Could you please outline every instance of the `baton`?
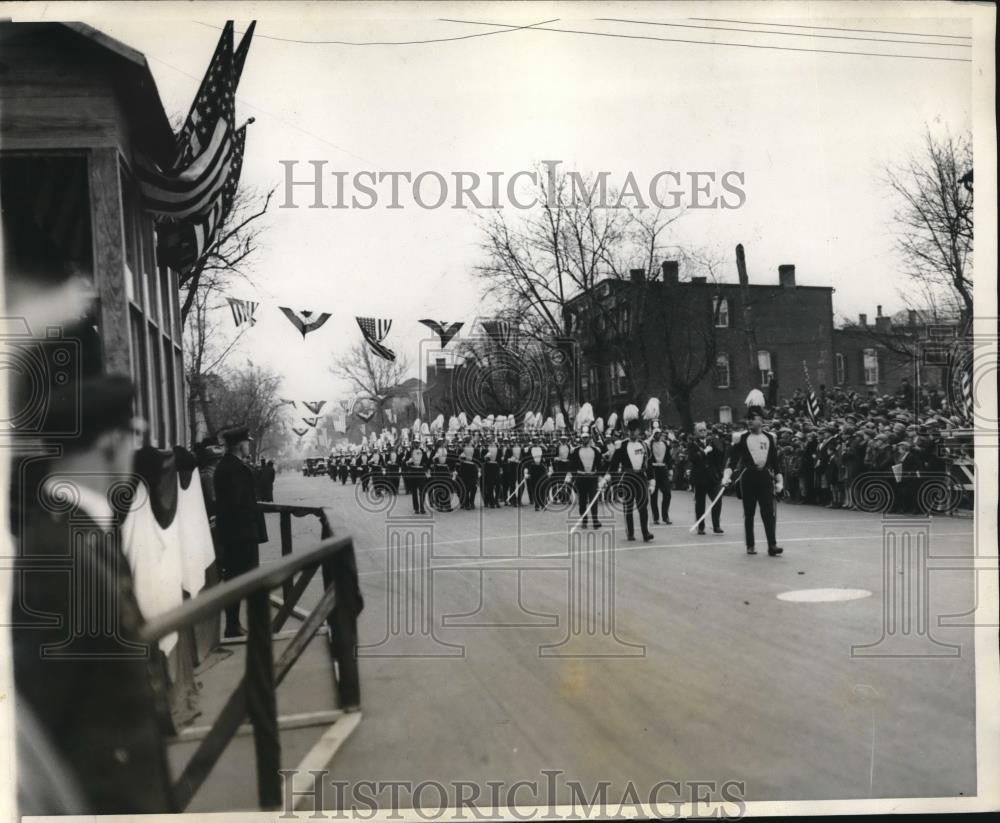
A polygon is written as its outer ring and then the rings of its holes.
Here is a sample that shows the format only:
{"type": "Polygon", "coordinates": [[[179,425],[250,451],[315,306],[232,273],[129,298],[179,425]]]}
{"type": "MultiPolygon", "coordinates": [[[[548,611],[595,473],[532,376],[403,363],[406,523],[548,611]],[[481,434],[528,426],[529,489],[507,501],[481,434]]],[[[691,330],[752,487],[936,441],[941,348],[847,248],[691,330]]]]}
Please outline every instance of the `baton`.
{"type": "MultiPolygon", "coordinates": [[[[598,499],[599,495],[595,493],[594,497],[583,514],[575,525],[571,528],[570,534],[574,533],[584,521],[587,518],[598,499]]],[[[599,492],[601,487],[599,487],[598,492],[599,492]]]]}
{"type": "MultiPolygon", "coordinates": [[[[705,512],[702,515],[689,530],[689,532],[694,532],[706,519],[714,506],[723,495],[725,493],[727,486],[723,485],[716,496],[706,508],[705,512]]],[[[739,481],[745,471],[745,469],[729,484],[731,485],[739,481]]]]}
{"type": "Polygon", "coordinates": [[[505,502],[510,502],[510,501],[518,491],[522,485],[526,482],[526,478],[520,482],[510,494],[505,502]]]}

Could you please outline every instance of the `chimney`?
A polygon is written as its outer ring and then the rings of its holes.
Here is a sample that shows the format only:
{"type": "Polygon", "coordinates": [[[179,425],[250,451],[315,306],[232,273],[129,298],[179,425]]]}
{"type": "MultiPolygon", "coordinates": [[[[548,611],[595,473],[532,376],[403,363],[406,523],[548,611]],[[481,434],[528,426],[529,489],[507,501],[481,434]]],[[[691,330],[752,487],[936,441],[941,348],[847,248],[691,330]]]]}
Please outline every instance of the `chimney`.
{"type": "Polygon", "coordinates": [[[859,325],[866,327],[867,325],[867,314],[861,313],[859,316],[859,325]]]}
{"type": "Polygon", "coordinates": [[[877,317],[882,317],[883,315],[882,309],[882,305],[880,304],[878,305],[877,306],[877,317]]]}
{"type": "Polygon", "coordinates": [[[645,270],[641,268],[631,269],[629,273],[631,282],[635,285],[641,285],[645,282],[646,274],[645,270]]]}
{"type": "Polygon", "coordinates": [[[677,285],[679,278],[679,265],[678,261],[671,260],[667,260],[662,263],[663,282],[669,285],[677,285]]]}
{"type": "Polygon", "coordinates": [[[892,326],[891,317],[883,316],[880,311],[878,315],[875,319],[876,330],[884,333],[891,332],[892,326]]]}
{"type": "Polygon", "coordinates": [[[741,243],[736,246],[736,253],[738,276],[739,282],[742,288],[748,286],[748,275],[746,267],[745,254],[744,248],[741,243]]]}
{"type": "Polygon", "coordinates": [[[795,273],[795,264],[781,264],[778,268],[780,286],[785,287],[792,288],[796,286],[795,273]]]}

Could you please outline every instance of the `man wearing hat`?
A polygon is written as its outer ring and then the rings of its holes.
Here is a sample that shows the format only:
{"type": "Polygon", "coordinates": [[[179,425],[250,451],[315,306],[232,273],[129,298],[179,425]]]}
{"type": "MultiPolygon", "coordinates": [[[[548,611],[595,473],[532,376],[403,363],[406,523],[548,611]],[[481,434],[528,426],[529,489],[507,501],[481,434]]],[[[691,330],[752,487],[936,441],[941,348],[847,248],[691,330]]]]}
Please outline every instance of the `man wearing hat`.
{"type": "Polygon", "coordinates": [[[628,440],[622,443],[614,452],[608,465],[604,479],[605,483],[610,482],[612,473],[621,472],[620,483],[624,486],[625,496],[623,501],[627,535],[629,541],[635,541],[633,510],[638,509],[640,525],[643,540],[647,542],[653,540],[655,536],[648,530],[648,507],[649,487],[652,483],[651,467],[649,463],[649,452],[645,444],[640,438],[641,423],[637,418],[628,422],[628,440]]]}
{"type": "MultiPolygon", "coordinates": [[[[253,438],[245,426],[225,432],[223,438],[226,445],[226,454],[221,458],[214,474],[217,519],[216,524],[223,555],[223,579],[230,580],[259,566],[259,542],[266,542],[266,535],[262,534],[263,514],[258,511],[253,471],[247,463],[253,438]]],[[[238,637],[246,634],[239,621],[240,605],[236,604],[226,609],[225,637],[238,637]]]]}
{"type": "Polygon", "coordinates": [[[12,529],[18,542],[17,562],[19,573],[13,576],[12,645],[17,700],[24,701],[80,790],[82,807],[62,808],[61,812],[75,815],[173,813],[166,750],[161,730],[169,712],[159,656],[140,640],[141,614],[128,561],[123,551],[120,528],[124,513],[113,505],[132,469],[135,441],[142,424],[133,418],[133,386],[127,377],[99,375],[52,392],[45,429],[68,436],[42,435],[47,443],[58,447],[58,455],[46,464],[31,460],[12,529]],[[53,560],[71,565],[52,567],[53,560]]]}
{"type": "Polygon", "coordinates": [[[729,461],[722,479],[723,487],[731,484],[733,471],[739,472],[741,497],[743,502],[746,549],[748,554],[756,554],[754,534],[754,511],[759,505],[768,545],[768,555],[779,556],[784,550],[776,544],[774,496],[784,491],[777,443],[771,434],[763,431],[763,410],[758,407],[751,407],[748,412],[748,431],[741,434],[731,450],[729,461]]]}
{"type": "MultiPolygon", "coordinates": [[[[687,454],[689,469],[689,479],[694,492],[696,522],[701,519],[706,507],[706,499],[715,499],[718,495],[719,486],[725,464],[725,447],[717,437],[709,437],[707,426],[704,422],[697,422],[694,428],[694,437],[690,440],[687,454]]],[[[720,495],[711,509],[711,516],[714,534],[722,534],[721,521],[722,499],[720,495]]],[[[698,529],[699,536],[705,533],[703,520],[698,529]]]]}
{"type": "Polygon", "coordinates": [[[657,425],[653,432],[652,439],[650,444],[651,460],[654,482],[651,504],[654,525],[658,525],[662,516],[662,522],[666,525],[670,525],[669,510],[671,499],[671,484],[673,469],[673,460],[670,448],[662,434],[662,430],[657,425]]]}
{"type": "Polygon", "coordinates": [[[495,438],[491,436],[489,443],[481,452],[483,473],[482,478],[482,491],[485,508],[499,508],[501,493],[501,452],[495,438]]]}
{"type": "Polygon", "coordinates": [[[586,515],[589,509],[594,530],[601,527],[596,508],[591,508],[598,493],[598,479],[602,470],[602,456],[599,449],[592,447],[590,430],[584,430],[580,436],[581,445],[570,454],[565,481],[567,485],[574,479],[578,498],[579,513],[582,518],[582,527],[587,528],[586,515]]]}

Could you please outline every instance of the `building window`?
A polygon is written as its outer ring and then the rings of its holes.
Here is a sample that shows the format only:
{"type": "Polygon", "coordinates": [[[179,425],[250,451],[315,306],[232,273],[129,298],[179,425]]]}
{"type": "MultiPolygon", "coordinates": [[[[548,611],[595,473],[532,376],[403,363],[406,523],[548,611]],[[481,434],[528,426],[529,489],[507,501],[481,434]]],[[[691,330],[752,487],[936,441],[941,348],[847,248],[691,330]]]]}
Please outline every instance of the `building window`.
{"type": "Polygon", "coordinates": [[[732,423],[732,411],[730,406],[720,406],[718,414],[720,423],[728,424],[732,423]]]}
{"type": "Polygon", "coordinates": [[[719,354],[716,359],[716,388],[729,388],[730,384],[730,360],[728,354],[719,354]]]}
{"type": "Polygon", "coordinates": [[[729,328],[729,323],[728,300],[724,297],[718,296],[713,299],[713,314],[714,324],[716,328],[729,328]]]}
{"type": "Polygon", "coordinates": [[[630,309],[628,305],[621,305],[619,312],[619,329],[622,335],[626,335],[629,334],[630,326],[630,309]]]}
{"type": "Polygon", "coordinates": [[[757,352],[758,363],[758,367],[760,375],[760,383],[761,387],[768,387],[770,383],[770,379],[772,372],[771,352],[762,350],[757,352]]]}
{"type": "Polygon", "coordinates": [[[878,357],[875,349],[868,348],[864,350],[863,354],[864,374],[865,385],[876,385],[879,381],[878,357]]]}
{"type": "Polygon", "coordinates": [[[841,353],[835,353],[835,367],[836,381],[837,385],[844,385],[846,381],[846,365],[844,355],[841,353]]]}
{"type": "Polygon", "coordinates": [[[625,394],[628,390],[627,380],[625,370],[621,363],[617,363],[613,366],[612,373],[612,382],[614,394],[625,394]]]}

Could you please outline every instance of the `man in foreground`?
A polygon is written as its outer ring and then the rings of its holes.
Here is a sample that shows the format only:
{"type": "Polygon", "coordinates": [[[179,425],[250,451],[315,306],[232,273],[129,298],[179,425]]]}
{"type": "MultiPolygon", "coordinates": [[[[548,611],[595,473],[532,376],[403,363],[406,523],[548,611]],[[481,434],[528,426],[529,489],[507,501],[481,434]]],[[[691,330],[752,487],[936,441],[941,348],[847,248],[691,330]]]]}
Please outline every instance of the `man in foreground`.
{"type": "Polygon", "coordinates": [[[754,510],[759,506],[768,545],[768,555],[779,556],[784,550],[776,544],[776,522],[774,496],[783,492],[783,480],[780,470],[778,448],[774,437],[763,430],[763,410],[757,407],[751,407],[748,412],[748,431],[743,433],[732,447],[729,463],[724,472],[722,482],[723,486],[731,485],[733,473],[737,471],[743,504],[746,548],[747,554],[756,554],[754,532],[754,510]]]}

